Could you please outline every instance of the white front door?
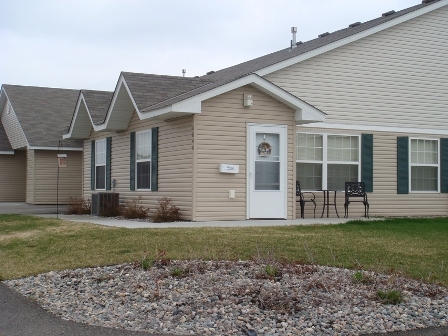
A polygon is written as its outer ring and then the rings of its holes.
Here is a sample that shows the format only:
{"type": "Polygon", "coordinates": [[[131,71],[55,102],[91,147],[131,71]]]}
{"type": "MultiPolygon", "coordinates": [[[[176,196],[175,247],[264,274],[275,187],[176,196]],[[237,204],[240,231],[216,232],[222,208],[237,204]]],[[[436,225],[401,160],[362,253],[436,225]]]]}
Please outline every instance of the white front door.
{"type": "Polygon", "coordinates": [[[249,136],[248,143],[248,168],[248,218],[272,218],[287,219],[287,213],[287,125],[248,125],[248,132],[249,136]]]}

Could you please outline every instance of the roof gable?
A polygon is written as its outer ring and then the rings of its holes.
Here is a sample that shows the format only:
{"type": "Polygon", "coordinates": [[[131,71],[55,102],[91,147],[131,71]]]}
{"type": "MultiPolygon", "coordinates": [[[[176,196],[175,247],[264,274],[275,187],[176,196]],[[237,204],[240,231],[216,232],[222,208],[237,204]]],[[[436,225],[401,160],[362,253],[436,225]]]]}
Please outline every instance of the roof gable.
{"type": "Polygon", "coordinates": [[[122,75],[125,81],[135,103],[139,111],[161,102],[198,88],[203,87],[211,82],[203,79],[187,77],[167,76],[146,74],[136,73],[122,72],[122,75]]]}
{"type": "MultiPolygon", "coordinates": [[[[78,90],[11,85],[4,85],[2,86],[15,113],[30,147],[58,147],[59,143],[70,120],[79,92],[78,90]]],[[[64,147],[81,147],[80,141],[68,141],[64,143],[64,147]]]]}

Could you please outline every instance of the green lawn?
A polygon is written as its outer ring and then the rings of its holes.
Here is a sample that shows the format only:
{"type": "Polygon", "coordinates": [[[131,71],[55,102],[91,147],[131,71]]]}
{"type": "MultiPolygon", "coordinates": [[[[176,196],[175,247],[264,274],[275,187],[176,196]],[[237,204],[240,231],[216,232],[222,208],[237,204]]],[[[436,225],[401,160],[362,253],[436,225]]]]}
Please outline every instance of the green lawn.
{"type": "Polygon", "coordinates": [[[281,260],[308,262],[339,267],[371,269],[382,272],[401,272],[409,276],[427,281],[436,281],[448,286],[448,218],[414,219],[392,219],[371,222],[355,221],[346,224],[325,226],[301,226],[222,228],[148,229],[124,229],[29,216],[11,215],[0,215],[0,277],[6,279],[26,276],[53,270],[129,262],[141,259],[145,253],[150,257],[155,255],[158,250],[165,250],[169,259],[246,259],[256,256],[268,257],[274,255],[281,260]]]}

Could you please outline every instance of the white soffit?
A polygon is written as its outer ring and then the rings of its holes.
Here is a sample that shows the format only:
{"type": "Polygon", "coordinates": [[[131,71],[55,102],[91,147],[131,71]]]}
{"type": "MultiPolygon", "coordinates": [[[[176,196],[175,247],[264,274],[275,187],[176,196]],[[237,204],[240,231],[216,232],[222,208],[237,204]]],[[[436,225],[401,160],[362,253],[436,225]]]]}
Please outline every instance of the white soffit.
{"type": "Polygon", "coordinates": [[[175,115],[196,114],[201,113],[201,106],[202,101],[206,100],[246,85],[250,85],[255,87],[264,93],[280,101],[296,111],[296,118],[301,118],[306,117],[306,120],[300,119],[295,121],[301,121],[298,123],[316,122],[325,120],[325,113],[294,96],[288,92],[275,85],[263,78],[255,74],[252,74],[228,83],[169,106],[141,113],[141,119],[168,119],[175,115]]]}
{"type": "Polygon", "coordinates": [[[326,45],[308,52],[289,59],[272,65],[254,72],[260,76],[264,76],[287,67],[324,53],[350,43],[371,35],[394,26],[407,21],[445,6],[448,5],[448,0],[442,0],[435,3],[403,15],[395,19],[386,22],[361,32],[326,45]]]}

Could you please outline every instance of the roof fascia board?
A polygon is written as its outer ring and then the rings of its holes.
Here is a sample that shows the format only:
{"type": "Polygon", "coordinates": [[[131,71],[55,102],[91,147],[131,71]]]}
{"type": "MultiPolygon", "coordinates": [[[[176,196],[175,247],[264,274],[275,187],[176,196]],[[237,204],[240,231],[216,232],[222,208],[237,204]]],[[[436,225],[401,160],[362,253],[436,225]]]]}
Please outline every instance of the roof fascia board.
{"type": "Polygon", "coordinates": [[[75,147],[60,147],[34,146],[28,146],[27,149],[30,150],[53,150],[58,151],[56,150],[73,151],[83,151],[83,148],[75,147]]]}
{"type": "Polygon", "coordinates": [[[448,130],[438,129],[416,128],[407,127],[391,126],[372,125],[350,124],[339,124],[327,123],[323,122],[323,123],[314,124],[298,125],[298,126],[310,129],[317,128],[321,129],[336,130],[346,130],[361,131],[378,132],[401,133],[414,134],[433,135],[448,136],[448,130]]]}
{"type": "Polygon", "coordinates": [[[118,95],[122,86],[124,86],[134,107],[138,114],[141,120],[141,115],[136,103],[127,84],[125,79],[121,73],[120,77],[115,90],[113,98],[108,111],[107,114],[105,122],[99,125],[95,125],[92,123],[93,126],[95,131],[109,130],[108,129],[108,124],[112,114],[113,113],[115,104],[118,97],[118,95]]]}
{"type": "Polygon", "coordinates": [[[72,137],[72,135],[73,131],[76,126],[76,122],[78,118],[79,110],[82,103],[83,103],[86,109],[87,113],[87,114],[92,125],[93,127],[93,121],[91,117],[90,112],[83,95],[81,91],[81,93],[76,104],[74,115],[72,119],[72,122],[70,126],[69,132],[63,135],[63,139],[68,139],[72,137]]]}
{"type": "Polygon", "coordinates": [[[264,76],[287,67],[324,53],[345,45],[371,35],[394,26],[435,10],[447,5],[448,5],[448,0],[442,0],[431,5],[425,6],[425,7],[403,15],[397,18],[353,35],[321,47],[313,50],[306,53],[272,65],[254,72],[260,76],[264,76]]]}
{"type": "Polygon", "coordinates": [[[13,155],[16,153],[13,151],[0,151],[0,155],[13,155]]]}

